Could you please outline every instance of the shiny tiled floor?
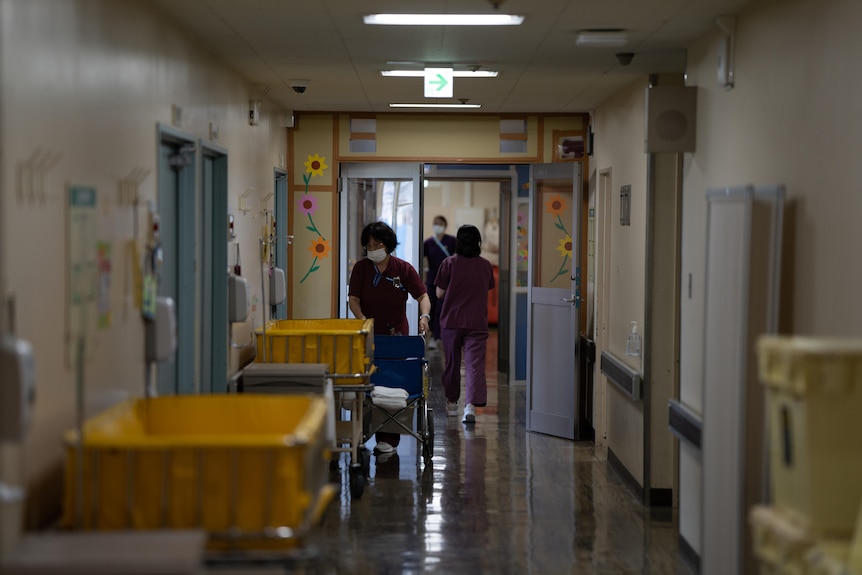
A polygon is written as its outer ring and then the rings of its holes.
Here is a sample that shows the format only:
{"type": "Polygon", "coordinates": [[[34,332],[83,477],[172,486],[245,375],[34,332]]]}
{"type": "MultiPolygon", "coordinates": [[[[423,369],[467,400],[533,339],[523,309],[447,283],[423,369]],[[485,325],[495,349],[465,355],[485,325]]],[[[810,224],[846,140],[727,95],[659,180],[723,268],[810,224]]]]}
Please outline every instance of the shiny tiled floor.
{"type": "MultiPolygon", "coordinates": [[[[447,418],[439,377],[442,366],[441,354],[428,351],[432,383],[431,403],[436,427],[435,452],[431,466],[424,466],[415,441],[404,435],[397,455],[382,464],[372,458],[369,482],[362,497],[352,501],[345,472],[342,488],[308,543],[320,554],[313,572],[330,574],[355,573],[403,574],[430,573],[451,574],[484,573],[505,574],[692,574],[678,552],[677,528],[671,513],[655,514],[642,506],[606,463],[605,455],[591,445],[525,432],[525,386],[501,383],[489,376],[489,406],[477,410],[477,424],[467,427],[457,418],[447,418]]],[[[488,357],[489,365],[495,364],[495,338],[492,333],[488,357]]]]}

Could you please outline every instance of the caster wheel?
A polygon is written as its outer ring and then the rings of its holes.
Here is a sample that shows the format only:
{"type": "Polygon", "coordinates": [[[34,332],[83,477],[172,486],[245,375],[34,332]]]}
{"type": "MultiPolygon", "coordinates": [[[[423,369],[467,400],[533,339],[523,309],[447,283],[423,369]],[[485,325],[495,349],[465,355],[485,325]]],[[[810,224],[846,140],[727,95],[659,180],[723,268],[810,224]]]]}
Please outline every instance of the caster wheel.
{"type": "Polygon", "coordinates": [[[366,477],[362,470],[362,466],[357,464],[358,465],[351,465],[349,475],[351,497],[358,499],[363,495],[366,483],[366,477]]]}
{"type": "Polygon", "coordinates": [[[371,453],[369,449],[362,447],[358,451],[359,462],[361,465],[362,472],[366,477],[370,475],[370,469],[371,453]]]}
{"type": "Polygon", "coordinates": [[[434,438],[434,422],[432,413],[429,409],[426,425],[426,430],[425,439],[423,443],[423,458],[427,464],[433,456],[434,438]]]}

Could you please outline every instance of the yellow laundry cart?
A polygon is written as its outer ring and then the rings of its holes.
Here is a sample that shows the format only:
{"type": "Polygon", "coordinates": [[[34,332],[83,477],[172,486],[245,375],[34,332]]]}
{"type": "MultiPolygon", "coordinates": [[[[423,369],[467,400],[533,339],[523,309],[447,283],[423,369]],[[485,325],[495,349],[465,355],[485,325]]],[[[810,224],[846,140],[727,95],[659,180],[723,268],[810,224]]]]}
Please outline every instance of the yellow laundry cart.
{"type": "Polygon", "coordinates": [[[66,447],[64,525],[75,530],[134,530],[204,528],[209,534],[208,551],[217,553],[229,551],[266,552],[302,549],[304,538],[322,516],[336,489],[328,481],[325,427],[328,404],[321,395],[307,394],[270,396],[250,395],[170,396],[130,400],[117,405],[85,421],[81,428],[65,433],[66,447]]]}
{"type": "Polygon", "coordinates": [[[256,331],[256,363],[310,364],[326,364],[333,384],[336,419],[336,442],[335,453],[348,452],[351,460],[348,467],[351,496],[358,499],[363,494],[370,465],[370,454],[364,445],[364,430],[365,426],[363,406],[366,394],[373,388],[370,379],[374,369],[374,319],[287,319],[270,321],[256,331]]]}
{"type": "Polygon", "coordinates": [[[327,363],[334,385],[347,385],[363,381],[367,381],[374,357],[373,319],[286,319],[269,321],[262,327],[256,329],[256,362],[271,363],[327,363]]]}

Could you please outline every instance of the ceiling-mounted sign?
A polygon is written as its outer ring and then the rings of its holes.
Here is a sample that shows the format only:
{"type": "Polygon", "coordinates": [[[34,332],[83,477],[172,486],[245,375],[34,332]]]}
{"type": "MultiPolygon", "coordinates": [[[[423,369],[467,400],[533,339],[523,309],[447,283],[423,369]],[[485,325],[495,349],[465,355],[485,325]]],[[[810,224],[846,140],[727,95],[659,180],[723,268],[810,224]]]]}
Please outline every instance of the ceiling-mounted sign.
{"type": "Polygon", "coordinates": [[[424,68],[424,96],[428,98],[453,98],[453,68],[424,68]]]}

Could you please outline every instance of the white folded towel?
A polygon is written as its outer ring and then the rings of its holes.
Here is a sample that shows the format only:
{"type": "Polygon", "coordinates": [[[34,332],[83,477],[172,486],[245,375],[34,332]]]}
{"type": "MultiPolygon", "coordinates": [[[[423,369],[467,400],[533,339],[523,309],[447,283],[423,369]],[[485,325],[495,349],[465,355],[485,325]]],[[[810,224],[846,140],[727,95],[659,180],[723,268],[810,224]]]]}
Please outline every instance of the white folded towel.
{"type": "Polygon", "coordinates": [[[391,388],[383,386],[375,386],[371,393],[371,398],[374,405],[390,410],[395,410],[404,408],[407,404],[408,392],[402,388],[391,388]]]}

